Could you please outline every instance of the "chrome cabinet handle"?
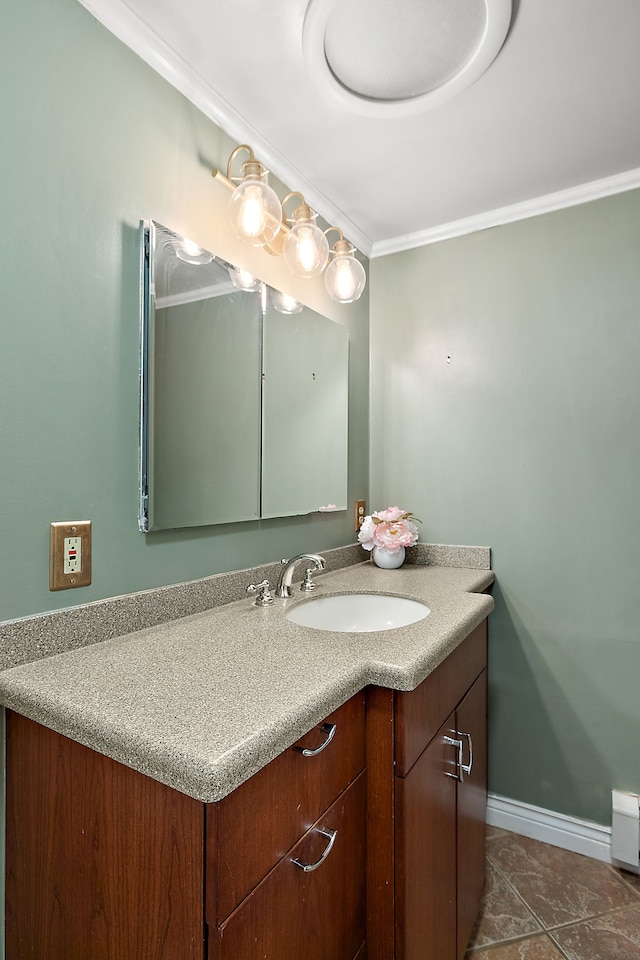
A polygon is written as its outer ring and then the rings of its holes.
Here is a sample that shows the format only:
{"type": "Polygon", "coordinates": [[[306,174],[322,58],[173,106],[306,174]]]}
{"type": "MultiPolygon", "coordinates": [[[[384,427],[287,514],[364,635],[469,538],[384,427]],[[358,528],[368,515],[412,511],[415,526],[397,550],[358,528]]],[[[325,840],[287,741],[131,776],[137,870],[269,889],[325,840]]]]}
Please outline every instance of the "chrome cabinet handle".
{"type": "Polygon", "coordinates": [[[327,747],[334,737],[336,732],[336,724],[322,723],[321,728],[327,735],[325,741],[318,747],[314,749],[302,748],[294,745],[293,749],[306,757],[312,757],[317,755],[323,751],[327,747]]]}
{"type": "Polygon", "coordinates": [[[443,738],[443,743],[457,747],[456,748],[456,768],[457,772],[453,773],[445,771],[445,775],[450,777],[459,781],[463,781],[463,769],[462,760],[463,742],[461,739],[455,738],[445,735],[443,738]]]}
{"type": "Polygon", "coordinates": [[[473,763],[473,751],[472,738],[469,733],[462,733],[458,732],[458,737],[466,737],[468,742],[469,761],[468,764],[464,764],[462,760],[462,751],[460,757],[461,781],[463,778],[464,774],[469,775],[471,774],[473,763]]]}
{"type": "Polygon", "coordinates": [[[332,849],[337,835],[337,830],[332,830],[318,829],[316,832],[327,838],[329,841],[321,857],[314,863],[309,864],[297,858],[292,859],[292,863],[307,873],[317,870],[328,856],[332,849]]]}

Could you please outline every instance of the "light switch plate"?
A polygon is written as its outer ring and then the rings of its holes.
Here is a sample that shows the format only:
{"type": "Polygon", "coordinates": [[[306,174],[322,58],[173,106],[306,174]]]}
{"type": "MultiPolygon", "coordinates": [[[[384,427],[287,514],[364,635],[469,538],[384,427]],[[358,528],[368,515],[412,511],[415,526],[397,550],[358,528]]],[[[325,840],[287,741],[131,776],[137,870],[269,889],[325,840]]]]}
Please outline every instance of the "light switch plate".
{"type": "Polygon", "coordinates": [[[66,589],[90,585],[92,572],[91,553],[91,521],[70,521],[68,522],[52,522],[50,528],[50,591],[66,589]]]}

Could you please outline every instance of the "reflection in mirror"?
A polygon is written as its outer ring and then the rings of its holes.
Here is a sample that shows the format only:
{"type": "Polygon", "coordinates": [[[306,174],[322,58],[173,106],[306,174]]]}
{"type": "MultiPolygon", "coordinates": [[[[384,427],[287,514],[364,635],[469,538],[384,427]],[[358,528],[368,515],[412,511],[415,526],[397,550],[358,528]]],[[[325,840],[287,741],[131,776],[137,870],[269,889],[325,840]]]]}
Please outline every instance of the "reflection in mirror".
{"type": "Polygon", "coordinates": [[[267,517],[346,509],[347,485],[348,335],[346,329],[305,307],[299,313],[284,316],[268,302],[264,319],[264,358],[265,380],[263,419],[263,463],[262,516],[267,517]]]}
{"type": "Polygon", "coordinates": [[[346,329],[271,289],[245,272],[152,221],[141,224],[143,298],[141,380],[141,484],[140,529],[144,531],[223,523],[346,508],[347,442],[348,336],[346,329]]]}
{"type": "Polygon", "coordinates": [[[143,431],[143,499],[141,522],[152,530],[255,519],[259,516],[261,368],[260,345],[260,293],[239,291],[232,284],[226,262],[203,251],[185,249],[182,238],[153,221],[148,225],[149,289],[146,329],[147,416],[143,431]]]}

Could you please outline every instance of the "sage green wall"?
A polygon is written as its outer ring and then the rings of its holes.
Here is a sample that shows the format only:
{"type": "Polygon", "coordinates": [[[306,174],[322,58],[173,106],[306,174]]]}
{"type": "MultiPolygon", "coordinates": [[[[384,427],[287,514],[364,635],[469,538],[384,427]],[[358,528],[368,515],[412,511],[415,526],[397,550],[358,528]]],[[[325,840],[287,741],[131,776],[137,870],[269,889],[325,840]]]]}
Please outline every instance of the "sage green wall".
{"type": "Polygon", "coordinates": [[[292,280],[279,259],[236,243],[226,230],[226,191],[211,180],[211,168],[225,165],[235,143],[102,26],[75,0],[23,0],[5,6],[0,42],[3,175],[0,181],[0,288],[2,292],[2,346],[0,350],[0,525],[4,547],[0,564],[0,621],[275,559],[302,550],[319,550],[353,541],[352,512],[142,535],[138,531],[138,225],[141,218],[153,218],[260,275],[348,328],[351,346],[349,500],[368,495],[368,301],[342,307],[311,291],[310,281],[292,280]],[[83,518],[93,520],[93,584],[88,588],[51,594],[48,589],[49,522],[83,518]]]}
{"type": "Polygon", "coordinates": [[[498,794],[602,824],[610,823],[610,788],[640,792],[638,737],[640,733],[640,504],[640,191],[635,191],[371,262],[371,504],[377,508],[398,503],[424,519],[423,535],[432,542],[490,544],[497,578],[497,609],[490,622],[490,789],[498,794]]]}

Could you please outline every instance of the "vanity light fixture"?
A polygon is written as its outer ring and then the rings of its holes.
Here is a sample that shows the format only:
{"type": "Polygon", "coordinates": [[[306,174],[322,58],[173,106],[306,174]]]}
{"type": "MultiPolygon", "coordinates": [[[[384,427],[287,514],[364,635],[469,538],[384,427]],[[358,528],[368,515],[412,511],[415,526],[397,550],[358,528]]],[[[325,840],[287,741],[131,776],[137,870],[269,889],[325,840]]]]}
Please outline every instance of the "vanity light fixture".
{"type": "Polygon", "coordinates": [[[227,167],[227,178],[231,183],[238,182],[231,197],[228,210],[230,223],[236,237],[251,246],[265,246],[274,240],[282,225],[282,210],[279,198],[267,181],[268,172],[262,163],[255,158],[252,148],[247,145],[240,145],[231,153],[227,167]],[[248,151],[250,159],[243,161],[241,178],[232,176],[232,165],[238,153],[244,150],[248,151]]]}
{"type": "Polygon", "coordinates": [[[362,294],[366,281],[366,274],[362,265],[354,256],[355,248],[344,237],[341,230],[336,227],[329,227],[325,233],[335,230],[340,234],[340,238],[335,243],[332,250],[333,258],[327,267],[324,277],[327,292],[332,299],[341,303],[348,303],[356,301],[362,294]]]}
{"type": "Polygon", "coordinates": [[[328,262],[329,256],[329,247],[326,237],[322,231],[315,223],[316,215],[300,193],[296,191],[288,194],[282,202],[283,214],[288,200],[296,195],[302,201],[295,209],[291,220],[292,226],[284,238],[283,251],[284,260],[292,273],[297,276],[308,278],[322,273],[328,262]]]}
{"type": "Polygon", "coordinates": [[[260,246],[273,255],[283,255],[286,264],[294,275],[304,278],[312,278],[324,272],[326,290],[332,299],[340,303],[354,302],[362,295],[366,281],[366,274],[362,265],[355,257],[355,247],[346,241],[340,228],[331,227],[323,232],[315,222],[316,214],[299,191],[290,192],[282,202],[266,181],[267,172],[263,164],[255,158],[253,150],[249,145],[244,144],[235,148],[229,158],[226,177],[219,169],[212,170],[212,176],[232,192],[229,204],[229,218],[236,237],[252,246],[260,246]],[[250,157],[242,164],[242,177],[232,176],[232,166],[240,151],[246,151],[250,157]],[[286,215],[285,206],[292,197],[300,198],[291,218],[286,215]],[[330,253],[326,235],[332,230],[339,232],[339,238],[330,253]]]}

